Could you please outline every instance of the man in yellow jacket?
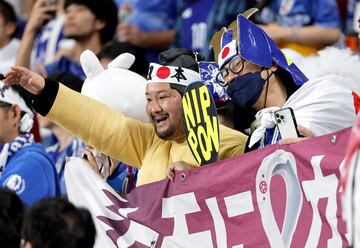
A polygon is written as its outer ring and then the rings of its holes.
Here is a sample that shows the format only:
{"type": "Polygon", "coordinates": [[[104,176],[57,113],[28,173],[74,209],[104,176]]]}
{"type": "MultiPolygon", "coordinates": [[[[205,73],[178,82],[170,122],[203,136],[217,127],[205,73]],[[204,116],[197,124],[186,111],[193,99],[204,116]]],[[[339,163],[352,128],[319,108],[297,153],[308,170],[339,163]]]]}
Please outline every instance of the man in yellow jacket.
{"type": "MultiPolygon", "coordinates": [[[[141,168],[138,178],[137,185],[146,184],[166,178],[169,165],[176,163],[182,163],[188,166],[195,167],[199,166],[188,147],[181,122],[181,103],[183,90],[189,83],[200,80],[197,65],[197,55],[183,49],[173,49],[165,52],[161,60],[161,65],[155,64],[149,69],[148,81],[145,94],[147,102],[146,111],[153,124],[144,123],[127,117],[115,110],[110,109],[105,105],[71,90],[63,85],[45,78],[27,69],[20,67],[13,67],[5,76],[5,84],[19,84],[34,95],[33,106],[35,110],[82,139],[86,143],[94,147],[99,151],[127,164],[137,165],[141,168]],[[181,70],[182,75],[173,76],[181,70]]],[[[236,156],[243,153],[247,138],[244,134],[220,125],[220,147],[219,156],[220,160],[236,156]]]]}

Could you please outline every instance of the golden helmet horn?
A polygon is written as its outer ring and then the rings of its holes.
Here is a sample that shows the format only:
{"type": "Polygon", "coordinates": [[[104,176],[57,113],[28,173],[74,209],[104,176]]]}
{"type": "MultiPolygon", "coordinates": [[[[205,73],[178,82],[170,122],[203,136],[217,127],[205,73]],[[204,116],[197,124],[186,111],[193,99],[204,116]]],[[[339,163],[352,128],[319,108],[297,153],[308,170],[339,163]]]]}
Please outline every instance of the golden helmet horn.
{"type": "MultiPolygon", "coordinates": [[[[218,55],[220,52],[222,48],[222,43],[221,45],[222,38],[225,32],[229,30],[233,30],[233,40],[238,38],[237,37],[238,27],[237,23],[237,19],[236,19],[226,28],[227,27],[222,27],[219,31],[214,34],[210,42],[209,49],[213,48],[215,62],[218,63],[218,55]]],[[[256,8],[251,8],[240,14],[242,15],[246,18],[248,18],[258,11],[258,9],[256,8]]]]}

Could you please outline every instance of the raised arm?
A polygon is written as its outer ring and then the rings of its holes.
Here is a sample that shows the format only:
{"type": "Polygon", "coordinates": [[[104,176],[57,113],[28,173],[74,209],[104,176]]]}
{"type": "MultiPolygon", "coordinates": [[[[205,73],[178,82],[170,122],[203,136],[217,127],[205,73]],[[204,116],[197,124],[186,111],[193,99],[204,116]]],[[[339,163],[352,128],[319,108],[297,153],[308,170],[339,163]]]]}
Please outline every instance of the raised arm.
{"type": "Polygon", "coordinates": [[[147,32],[140,30],[137,26],[133,25],[124,24],[120,24],[117,28],[117,37],[119,41],[124,42],[128,42],[134,45],[142,48],[163,49],[167,49],[171,46],[175,33],[173,29],[161,32],[147,32]]]}
{"type": "Polygon", "coordinates": [[[40,95],[45,86],[45,78],[38,74],[30,70],[20,66],[14,66],[4,75],[5,77],[4,82],[9,85],[14,85],[18,84],[31,93],[31,94],[36,95],[40,95]]]}
{"type": "Polygon", "coordinates": [[[292,42],[307,45],[312,45],[323,46],[330,45],[338,41],[340,37],[341,33],[340,29],[336,28],[316,26],[294,27],[285,27],[277,25],[270,25],[268,26],[261,26],[266,33],[273,39],[282,42],[292,42]]]}
{"type": "Polygon", "coordinates": [[[34,95],[33,100],[33,106],[36,112],[37,112],[53,121],[98,150],[122,162],[136,166],[141,166],[144,155],[156,135],[151,125],[129,118],[99,102],[78,93],[56,82],[44,78],[38,74],[22,67],[13,67],[5,76],[4,82],[10,85],[19,84],[34,95]]]}
{"type": "Polygon", "coordinates": [[[56,11],[56,8],[45,4],[46,0],[37,0],[32,9],[31,14],[25,28],[24,32],[16,58],[16,65],[25,67],[30,68],[30,63],[31,53],[33,48],[36,35],[39,30],[45,23],[54,17],[48,13],[56,11]]]}

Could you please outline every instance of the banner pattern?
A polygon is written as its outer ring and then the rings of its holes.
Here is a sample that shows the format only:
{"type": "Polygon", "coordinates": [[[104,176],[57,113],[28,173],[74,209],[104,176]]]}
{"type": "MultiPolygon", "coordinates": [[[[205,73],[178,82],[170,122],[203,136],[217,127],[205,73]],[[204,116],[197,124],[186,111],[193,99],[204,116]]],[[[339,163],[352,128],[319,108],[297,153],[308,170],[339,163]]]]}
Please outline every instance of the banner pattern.
{"type": "Polygon", "coordinates": [[[128,195],[126,199],[119,196],[98,176],[85,164],[79,159],[73,158],[66,167],[65,176],[70,200],[77,205],[88,207],[95,218],[98,234],[96,247],[258,247],[346,247],[346,224],[341,218],[340,185],[340,166],[343,161],[350,128],[334,133],[291,145],[274,145],[230,159],[187,171],[181,172],[176,175],[175,181],[165,180],[138,187],[128,195]]]}

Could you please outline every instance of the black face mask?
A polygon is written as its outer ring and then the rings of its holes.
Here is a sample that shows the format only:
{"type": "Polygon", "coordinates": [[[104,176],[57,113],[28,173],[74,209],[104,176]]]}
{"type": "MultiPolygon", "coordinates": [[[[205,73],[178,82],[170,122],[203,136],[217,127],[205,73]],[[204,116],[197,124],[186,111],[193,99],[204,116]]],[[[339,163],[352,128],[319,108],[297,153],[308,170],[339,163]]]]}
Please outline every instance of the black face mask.
{"type": "Polygon", "coordinates": [[[239,107],[243,109],[247,109],[253,106],[259,98],[262,92],[264,85],[266,81],[271,75],[266,79],[261,78],[261,71],[257,71],[255,72],[247,73],[232,80],[229,85],[227,89],[227,93],[231,98],[239,107]]]}

